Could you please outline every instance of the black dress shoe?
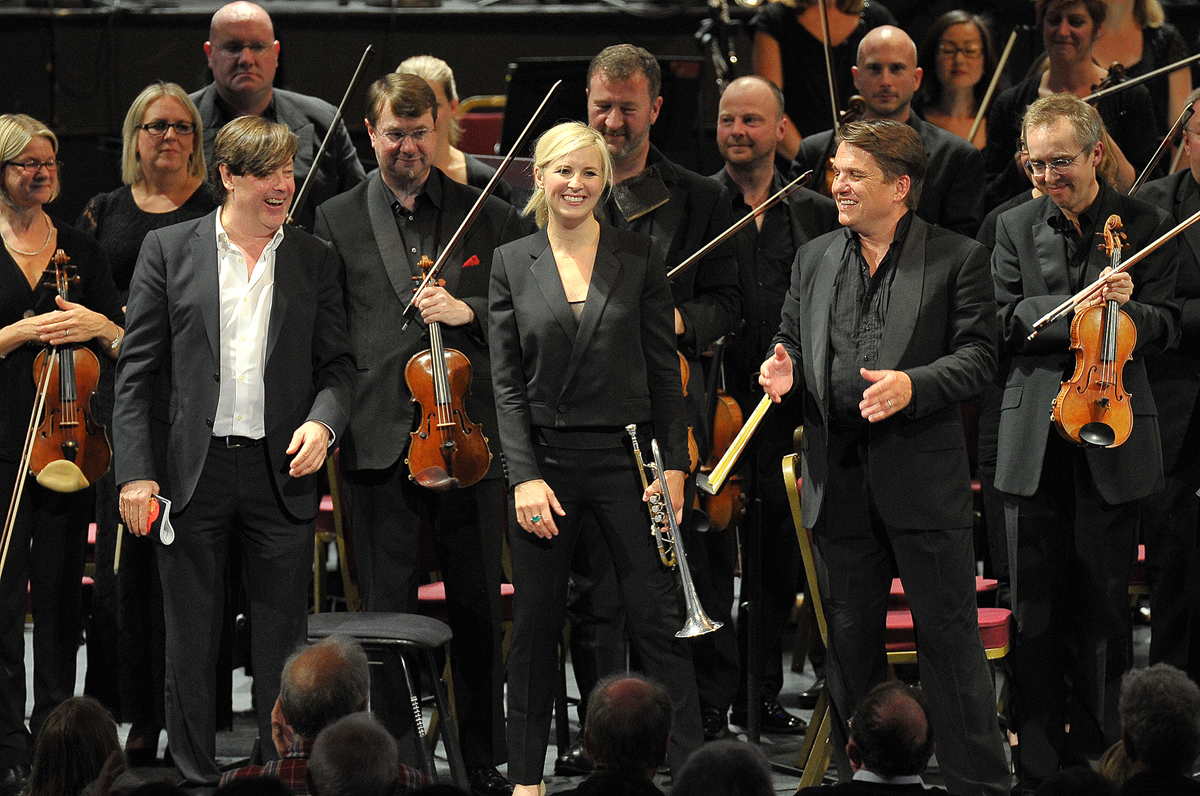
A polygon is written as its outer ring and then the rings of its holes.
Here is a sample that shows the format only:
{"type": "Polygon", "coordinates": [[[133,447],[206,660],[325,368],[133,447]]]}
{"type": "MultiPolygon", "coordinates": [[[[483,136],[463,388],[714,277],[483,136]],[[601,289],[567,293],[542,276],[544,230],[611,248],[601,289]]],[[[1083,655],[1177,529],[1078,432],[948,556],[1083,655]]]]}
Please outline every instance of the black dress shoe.
{"type": "Polygon", "coordinates": [[[702,720],[703,732],[705,741],[723,740],[731,734],[726,719],[726,711],[716,708],[702,708],[702,720]]]}
{"type": "Polygon", "coordinates": [[[582,738],[579,738],[571,747],[556,758],[554,771],[557,776],[585,776],[591,773],[593,769],[593,762],[587,754],[583,746],[582,738]]]}
{"type": "Polygon", "coordinates": [[[470,792],[474,796],[511,796],[514,790],[514,785],[502,776],[495,767],[480,766],[467,768],[468,779],[470,792]]]}
{"type": "Polygon", "coordinates": [[[822,677],[815,681],[811,687],[799,695],[798,704],[800,708],[804,709],[811,710],[815,707],[821,692],[825,684],[825,679],[822,677]]]}
{"type": "MultiPolygon", "coordinates": [[[[808,725],[805,720],[788,712],[775,698],[762,700],[761,709],[761,722],[760,727],[763,732],[777,734],[803,734],[807,729],[808,725]]],[[[735,706],[731,716],[732,723],[741,726],[746,727],[746,716],[744,709],[738,710],[735,706]]]]}
{"type": "Polygon", "coordinates": [[[18,796],[24,789],[30,773],[30,769],[28,765],[19,764],[0,770],[0,796],[18,796]]]}

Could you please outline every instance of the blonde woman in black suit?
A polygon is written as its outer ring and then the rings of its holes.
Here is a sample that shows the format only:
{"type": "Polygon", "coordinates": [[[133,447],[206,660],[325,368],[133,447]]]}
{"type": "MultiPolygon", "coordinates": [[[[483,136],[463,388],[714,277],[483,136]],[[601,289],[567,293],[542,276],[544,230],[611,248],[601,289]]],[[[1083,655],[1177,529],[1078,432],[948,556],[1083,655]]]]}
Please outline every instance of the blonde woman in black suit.
{"type": "MultiPolygon", "coordinates": [[[[489,341],[501,439],[513,491],[511,537],[515,592],[513,637],[508,663],[509,778],[517,784],[516,796],[533,796],[541,785],[556,673],[556,648],[565,618],[568,572],[584,513],[594,515],[618,574],[628,627],[646,672],[671,690],[674,716],[668,759],[675,771],[702,739],[693,668],[686,642],[673,636],[684,620],[678,585],[657,556],[625,426],[636,423],[645,451],[654,436],[664,450],[667,482],[677,516],[681,511],[687,452],[683,399],[673,326],[673,305],[663,263],[646,236],[618,230],[597,220],[594,210],[612,183],[612,165],[600,134],[579,123],[564,123],[543,134],[535,150],[535,193],[525,210],[534,213],[541,231],[497,249],[491,275],[489,341]]],[[[656,480],[646,492],[660,490],[656,480]]]]}

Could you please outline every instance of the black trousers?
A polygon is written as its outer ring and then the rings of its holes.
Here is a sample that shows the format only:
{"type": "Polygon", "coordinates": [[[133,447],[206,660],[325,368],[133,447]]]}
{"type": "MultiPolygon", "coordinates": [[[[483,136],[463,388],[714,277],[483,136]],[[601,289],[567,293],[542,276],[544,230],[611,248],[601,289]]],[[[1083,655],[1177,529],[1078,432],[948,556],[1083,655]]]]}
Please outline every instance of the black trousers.
{"type": "MultiPolygon", "coordinates": [[[[351,524],[363,610],[386,612],[416,612],[420,576],[418,556],[423,512],[428,515],[446,592],[451,631],[455,706],[464,761],[469,766],[491,766],[504,760],[503,676],[500,589],[505,497],[503,479],[485,479],[468,488],[435,493],[409,480],[407,466],[401,461],[389,469],[346,473],[351,524]]],[[[407,704],[393,705],[384,702],[391,694],[390,672],[381,672],[377,681],[380,698],[372,698],[373,707],[394,733],[411,725],[411,710],[407,704]]]]}
{"type": "MultiPolygon", "coordinates": [[[[865,473],[869,464],[865,442],[829,436],[830,467],[822,509],[815,528],[818,576],[829,632],[829,647],[826,661],[827,683],[838,717],[836,751],[845,746],[846,722],[868,690],[888,678],[885,642],[886,614],[894,562],[914,618],[921,685],[929,702],[937,743],[937,757],[950,794],[1008,794],[1011,781],[996,714],[996,699],[978,630],[972,531],[969,527],[939,530],[905,529],[887,525],[878,514],[865,473]]],[[[844,781],[851,775],[844,755],[839,755],[839,775],[844,781]]]]}
{"type": "Polygon", "coordinates": [[[268,759],[273,758],[270,715],[279,692],[281,669],[286,658],[306,638],[307,588],[311,576],[314,521],[297,521],[288,516],[278,499],[263,446],[229,449],[215,443],[210,446],[197,488],[186,508],[170,516],[177,536],[172,545],[158,545],[158,563],[163,585],[166,629],[165,694],[168,739],[175,763],[188,785],[215,785],[220,773],[215,762],[216,703],[216,672],[223,613],[227,564],[232,545],[240,549],[250,620],[253,685],[261,748],[268,759]]]}
{"type": "Polygon", "coordinates": [[[508,704],[509,778],[517,784],[535,785],[542,780],[557,674],[557,646],[566,616],[567,580],[585,512],[593,515],[616,574],[631,642],[644,671],[669,689],[674,710],[668,761],[676,772],[702,740],[695,674],[687,641],[673,636],[683,625],[682,599],[674,573],[662,567],[649,530],[649,517],[641,498],[641,487],[628,449],[567,449],[536,445],[535,450],[541,475],[554,491],[567,516],[554,518],[560,534],[548,541],[520,529],[511,510],[509,520],[515,593],[514,620],[508,663],[508,704]]]}
{"type": "Polygon", "coordinates": [[[1098,756],[1121,737],[1118,704],[1122,674],[1130,667],[1128,585],[1134,559],[1139,510],[1137,501],[1116,505],[1106,504],[1096,491],[1083,450],[1066,442],[1050,430],[1038,490],[1031,498],[1004,495],[1010,550],[1010,562],[1017,633],[1013,654],[1012,710],[1020,745],[1015,749],[1018,777],[1033,784],[1055,773],[1060,767],[1098,756]]]}
{"type": "MultiPolygon", "coordinates": [[[[31,764],[32,743],[46,717],[59,703],[73,695],[76,676],[76,658],[82,624],[82,583],[89,519],[94,498],[92,488],[66,494],[45,490],[28,477],[0,583],[0,768],[31,764]],[[25,724],[26,687],[24,633],[27,598],[32,604],[33,617],[34,705],[28,730],[25,724]]],[[[11,497],[17,470],[17,462],[0,461],[0,494],[11,497]]]]}

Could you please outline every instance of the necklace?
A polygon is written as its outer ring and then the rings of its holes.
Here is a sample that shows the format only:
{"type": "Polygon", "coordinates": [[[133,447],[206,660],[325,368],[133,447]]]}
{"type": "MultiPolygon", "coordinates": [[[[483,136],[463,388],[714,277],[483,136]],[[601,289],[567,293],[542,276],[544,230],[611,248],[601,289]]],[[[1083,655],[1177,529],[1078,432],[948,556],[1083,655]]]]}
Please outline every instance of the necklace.
{"type": "Polygon", "coordinates": [[[47,228],[47,236],[41,247],[37,250],[32,252],[23,251],[18,249],[10,243],[4,235],[0,230],[0,238],[9,249],[15,253],[27,257],[34,257],[42,253],[49,243],[53,233],[53,228],[48,218],[43,212],[43,216],[46,220],[47,228]]]}

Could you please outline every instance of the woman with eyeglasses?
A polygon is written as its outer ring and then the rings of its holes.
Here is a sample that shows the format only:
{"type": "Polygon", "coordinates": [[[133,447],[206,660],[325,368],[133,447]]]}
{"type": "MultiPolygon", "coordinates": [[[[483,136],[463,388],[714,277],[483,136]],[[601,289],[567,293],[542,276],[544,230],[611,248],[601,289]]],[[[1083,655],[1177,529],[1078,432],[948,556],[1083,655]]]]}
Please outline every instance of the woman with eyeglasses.
{"type": "MultiPolygon", "coordinates": [[[[962,10],[954,10],[942,15],[931,26],[921,46],[918,61],[924,76],[916,101],[921,118],[966,140],[969,134],[996,64],[996,59],[987,23],[980,17],[962,10]]],[[[984,119],[971,142],[979,149],[983,149],[987,141],[986,123],[984,119]]]]}
{"type": "Polygon", "coordinates": [[[46,489],[18,469],[35,402],[34,358],[47,345],[80,345],[92,349],[100,360],[115,360],[123,337],[123,315],[105,257],[92,237],[51,219],[43,208],[59,194],[58,141],[52,130],[23,113],[0,115],[0,437],[0,492],[7,504],[18,478],[27,479],[0,580],[0,790],[17,792],[29,775],[33,738],[51,711],[74,692],[78,643],[82,627],[82,578],[94,489],[65,493],[46,489]],[[24,722],[26,697],[24,630],[28,582],[33,615],[34,707],[27,730],[24,722]],[[69,286],[66,298],[60,297],[53,281],[47,284],[42,277],[58,248],[68,255],[78,281],[69,286]]]}
{"type": "MultiPolygon", "coordinates": [[[[1027,178],[1020,173],[1025,163],[1019,140],[1022,119],[1026,108],[1037,99],[1059,93],[1068,93],[1083,98],[1091,94],[1108,73],[1094,59],[1094,46],[1101,34],[1106,13],[1105,0],[1036,0],[1036,15],[1047,53],[1047,69],[1034,73],[999,96],[988,112],[988,141],[984,154],[987,182],[985,203],[992,208],[1029,187],[1027,178]]],[[[1110,135],[1106,145],[1117,158],[1118,170],[1113,187],[1123,192],[1131,187],[1139,172],[1149,163],[1158,143],[1154,134],[1154,109],[1146,86],[1134,86],[1101,98],[1094,103],[1110,135]]]]}
{"type": "MultiPolygon", "coordinates": [[[[163,612],[153,544],[148,537],[125,536],[119,575],[112,574],[119,519],[116,486],[110,471],[97,485],[96,584],[93,601],[104,608],[93,612],[89,636],[88,692],[100,697],[121,721],[133,724],[125,745],[132,765],[149,765],[156,759],[160,732],[165,720],[163,700],[164,655],[163,612]]],[[[96,238],[110,263],[119,296],[124,304],[142,241],[150,231],[206,215],[217,207],[207,184],[199,112],[185,91],[174,83],[153,82],[132,102],[123,125],[122,187],[89,200],[76,225],[96,238]]],[[[113,368],[105,367],[97,393],[97,412],[109,426],[113,404],[113,368]]]]}

